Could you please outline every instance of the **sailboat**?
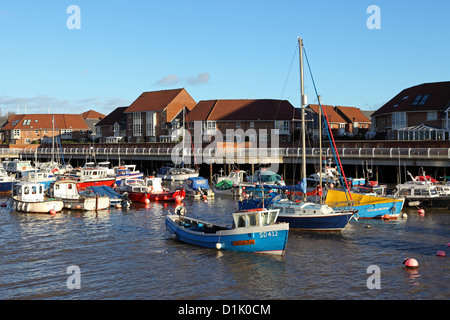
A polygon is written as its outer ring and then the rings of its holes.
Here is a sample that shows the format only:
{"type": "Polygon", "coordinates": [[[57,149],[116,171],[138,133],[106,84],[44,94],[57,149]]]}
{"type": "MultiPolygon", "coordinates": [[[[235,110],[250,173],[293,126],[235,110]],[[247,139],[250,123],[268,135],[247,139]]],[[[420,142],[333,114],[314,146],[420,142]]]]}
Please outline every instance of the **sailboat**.
{"type": "MultiPolygon", "coordinates": [[[[302,140],[302,180],[300,184],[292,188],[293,191],[301,191],[303,199],[297,201],[279,196],[273,198],[268,205],[270,209],[279,209],[278,222],[289,222],[289,228],[293,230],[322,231],[341,231],[346,227],[349,221],[357,211],[352,209],[348,209],[336,210],[323,203],[310,202],[306,200],[306,150],[305,152],[306,144],[305,115],[306,95],[304,94],[303,77],[303,54],[302,56],[303,43],[302,39],[298,38],[299,43],[300,61],[300,78],[301,100],[302,140]]],[[[247,200],[243,200],[240,204],[240,207],[243,208],[247,200]]],[[[264,195],[260,205],[265,206],[264,195]]],[[[273,188],[286,189],[286,187],[282,187],[272,186],[273,188]]]]}

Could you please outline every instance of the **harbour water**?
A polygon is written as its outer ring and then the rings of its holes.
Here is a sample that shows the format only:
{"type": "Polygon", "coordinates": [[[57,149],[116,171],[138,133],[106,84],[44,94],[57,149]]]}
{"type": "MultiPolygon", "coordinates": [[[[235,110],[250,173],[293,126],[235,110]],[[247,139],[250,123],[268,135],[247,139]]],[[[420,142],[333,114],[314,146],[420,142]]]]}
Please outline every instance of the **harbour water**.
{"type": "MultiPolygon", "coordinates": [[[[290,233],[286,254],[282,257],[213,250],[191,246],[171,239],[165,228],[164,220],[167,213],[174,211],[175,204],[151,203],[147,206],[135,204],[129,209],[112,209],[100,212],[86,212],[64,211],[55,215],[18,213],[8,207],[0,207],[0,299],[54,299],[85,300],[89,299],[156,300],[186,299],[191,300],[260,300],[271,299],[292,300],[301,299],[386,300],[449,299],[450,268],[449,257],[438,257],[435,252],[443,250],[450,255],[450,210],[428,209],[425,216],[419,216],[416,209],[404,210],[409,217],[396,220],[366,220],[352,221],[342,233],[290,233]],[[73,274],[71,265],[79,268],[79,288],[69,288],[68,281],[73,274]],[[369,266],[378,266],[379,288],[368,288],[368,279],[375,274],[369,266]],[[415,258],[419,263],[419,269],[406,270],[401,263],[406,257],[415,258]]],[[[187,198],[184,202],[187,214],[223,224],[231,224],[231,214],[237,207],[237,203],[230,198],[219,196],[206,202],[187,198]]],[[[0,202],[7,201],[5,196],[0,202]]]]}

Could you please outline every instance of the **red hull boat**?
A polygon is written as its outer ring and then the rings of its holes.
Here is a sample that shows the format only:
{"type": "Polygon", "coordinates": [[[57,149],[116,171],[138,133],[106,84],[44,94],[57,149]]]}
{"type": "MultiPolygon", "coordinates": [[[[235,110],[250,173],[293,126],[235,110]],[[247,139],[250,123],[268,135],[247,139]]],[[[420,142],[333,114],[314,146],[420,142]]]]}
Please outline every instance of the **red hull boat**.
{"type": "Polygon", "coordinates": [[[150,193],[132,192],[128,192],[128,197],[132,202],[136,202],[145,203],[148,201],[181,201],[185,198],[185,194],[186,194],[184,189],[179,189],[179,190],[167,192],[150,193]]]}
{"type": "Polygon", "coordinates": [[[150,177],[145,179],[125,179],[120,186],[120,192],[125,195],[126,193],[130,201],[135,202],[146,203],[152,201],[181,201],[185,198],[186,194],[185,190],[182,188],[172,191],[164,190],[161,186],[161,178],[150,177]]]}
{"type": "Polygon", "coordinates": [[[86,189],[87,187],[96,186],[108,186],[113,187],[113,186],[115,182],[115,178],[110,178],[112,179],[105,179],[93,180],[81,181],[77,182],[76,186],[79,191],[86,189]]]}

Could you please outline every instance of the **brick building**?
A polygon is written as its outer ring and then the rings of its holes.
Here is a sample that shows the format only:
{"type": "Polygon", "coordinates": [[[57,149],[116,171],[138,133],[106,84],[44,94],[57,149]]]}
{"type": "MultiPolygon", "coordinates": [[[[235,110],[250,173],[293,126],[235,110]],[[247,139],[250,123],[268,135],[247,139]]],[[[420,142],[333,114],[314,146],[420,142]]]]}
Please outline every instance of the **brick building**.
{"type": "Polygon", "coordinates": [[[173,141],[174,137],[172,133],[174,123],[172,122],[180,113],[185,106],[187,110],[191,110],[196,104],[195,100],[190,96],[184,88],[179,89],[165,90],[148,92],[143,93],[123,112],[126,116],[126,121],[127,125],[126,130],[127,142],[164,142],[173,141]]]}
{"type": "Polygon", "coordinates": [[[4,140],[11,145],[21,145],[33,143],[51,143],[53,136],[58,137],[62,140],[72,140],[85,141],[90,128],[83,119],[81,115],[77,114],[18,114],[10,117],[7,123],[3,126],[2,131],[4,135],[4,140]]]}
{"type": "Polygon", "coordinates": [[[450,140],[450,81],[444,82],[426,83],[408,88],[402,91],[372,114],[373,129],[376,133],[375,138],[381,139],[394,140],[450,140]]]}

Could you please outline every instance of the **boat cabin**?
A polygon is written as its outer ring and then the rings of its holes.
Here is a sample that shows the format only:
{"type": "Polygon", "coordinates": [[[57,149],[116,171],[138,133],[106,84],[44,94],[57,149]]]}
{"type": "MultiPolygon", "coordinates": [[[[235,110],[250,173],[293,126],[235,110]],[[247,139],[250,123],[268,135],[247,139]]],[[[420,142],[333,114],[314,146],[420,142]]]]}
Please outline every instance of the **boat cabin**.
{"type": "Polygon", "coordinates": [[[83,182],[83,180],[96,179],[103,178],[107,178],[108,176],[107,170],[106,170],[102,168],[95,168],[91,169],[82,169],[80,178],[83,182]]]}
{"type": "Polygon", "coordinates": [[[98,168],[101,169],[105,170],[109,175],[115,175],[115,170],[111,168],[110,167],[110,163],[109,161],[105,161],[103,162],[99,162],[97,165],[98,168]]]}
{"type": "Polygon", "coordinates": [[[253,211],[250,211],[233,213],[233,224],[235,228],[256,227],[270,225],[276,222],[278,216],[279,210],[257,210],[253,211]]]}
{"type": "Polygon", "coordinates": [[[20,201],[29,202],[35,202],[44,201],[44,189],[45,189],[43,184],[37,183],[26,182],[24,183],[16,183],[13,190],[13,196],[17,197],[20,201]]]}
{"type": "Polygon", "coordinates": [[[61,181],[56,181],[51,189],[51,191],[54,197],[58,198],[67,199],[79,199],[80,197],[76,186],[77,182],[73,180],[59,180],[61,181]]]}
{"type": "Polygon", "coordinates": [[[151,186],[151,192],[160,192],[164,191],[162,187],[162,178],[156,177],[150,177],[145,179],[145,183],[148,189],[149,187],[149,190],[151,186]]]}
{"type": "Polygon", "coordinates": [[[143,179],[125,179],[120,186],[120,190],[122,191],[129,192],[134,192],[143,193],[148,192],[148,189],[143,179]]]}
{"type": "Polygon", "coordinates": [[[38,182],[43,181],[55,180],[56,179],[52,174],[48,172],[43,172],[34,170],[32,171],[26,171],[22,172],[21,177],[26,179],[31,180],[38,182]]]}
{"type": "Polygon", "coordinates": [[[422,183],[407,183],[399,185],[397,185],[397,190],[398,188],[397,194],[400,196],[409,197],[407,198],[412,198],[417,197],[415,198],[430,197],[435,197],[439,196],[438,190],[437,190],[435,186],[430,185],[426,182],[422,183]]]}
{"type": "Polygon", "coordinates": [[[30,161],[18,160],[14,160],[8,162],[6,167],[5,168],[6,171],[16,173],[20,172],[25,171],[33,170],[33,168],[30,161]]]}

